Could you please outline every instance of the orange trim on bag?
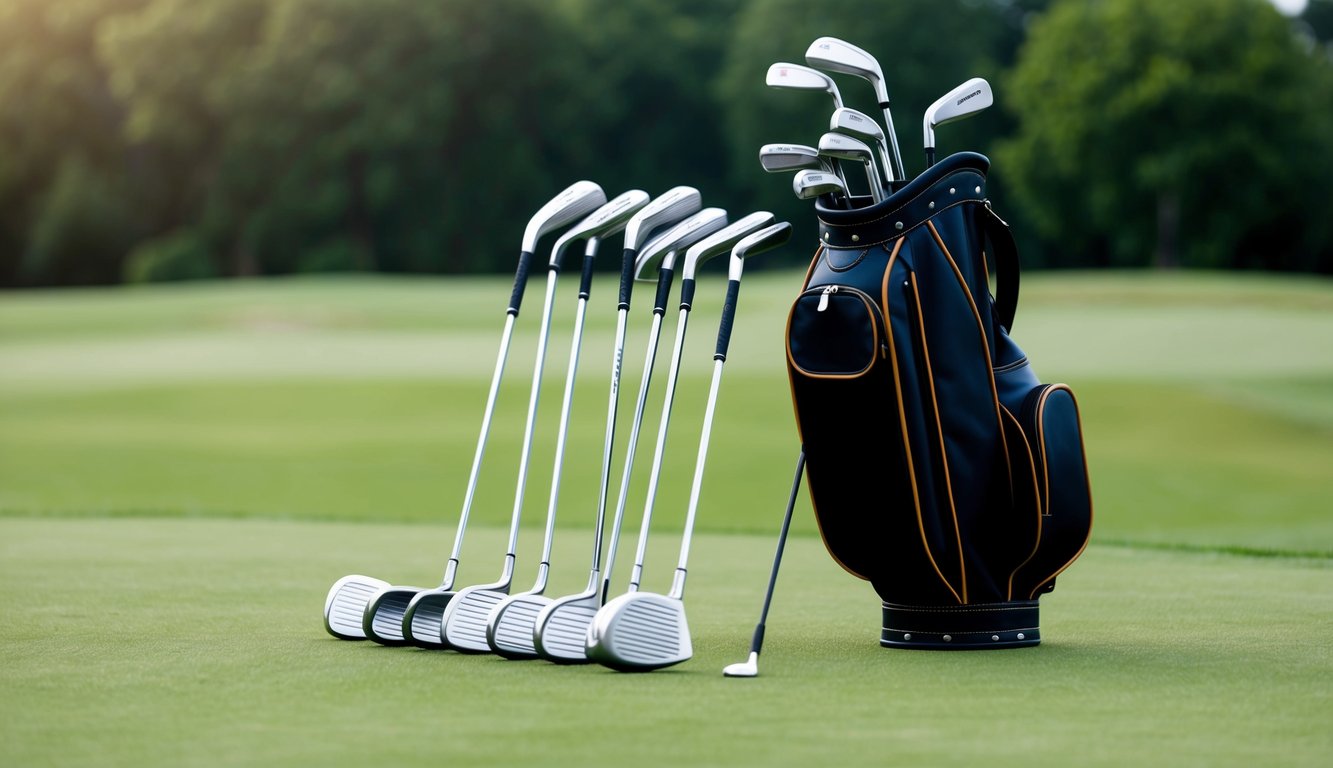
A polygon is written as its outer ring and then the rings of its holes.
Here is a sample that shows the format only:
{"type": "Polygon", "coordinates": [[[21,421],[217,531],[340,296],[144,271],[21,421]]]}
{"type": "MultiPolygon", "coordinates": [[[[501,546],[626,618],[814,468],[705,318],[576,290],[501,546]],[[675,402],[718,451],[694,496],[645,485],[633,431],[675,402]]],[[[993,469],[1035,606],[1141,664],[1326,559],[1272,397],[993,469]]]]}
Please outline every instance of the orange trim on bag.
{"type": "MultiPolygon", "coordinates": [[[[1006,600],[1013,600],[1013,582],[1016,575],[1027,565],[1040,549],[1042,526],[1043,521],[1040,506],[1040,499],[1038,499],[1037,517],[1037,533],[1033,540],[1033,548],[1027,557],[1017,566],[1011,572],[1008,578],[1006,590],[1006,600]]],[[[1037,492],[1037,482],[1035,470],[1035,463],[1029,443],[1025,438],[1022,446],[1029,456],[1030,476],[1034,492],[1037,492]]],[[[1002,415],[1008,417],[1020,434],[1024,434],[1021,424],[1015,416],[1002,406],[1002,415]]]]}
{"type": "MultiPolygon", "coordinates": [[[[1028,596],[1036,595],[1042,587],[1056,578],[1079,558],[1089,543],[1094,513],[1090,483],[1090,477],[1087,467],[1086,450],[1082,455],[1085,482],[1089,507],[1088,533],[1078,551],[1063,565],[1034,587],[1028,596]]],[[[1069,392],[1074,409],[1080,437],[1082,435],[1081,416],[1076,398],[1070,388],[1066,384],[1060,383],[1051,385],[1048,393],[1058,388],[1069,392]]]]}
{"type": "Polygon", "coordinates": [[[968,603],[966,571],[961,532],[953,492],[947,452],[940,419],[939,406],[924,327],[925,323],[921,308],[921,301],[913,273],[908,273],[908,282],[915,297],[915,303],[920,339],[935,419],[935,424],[940,447],[947,496],[954,525],[957,544],[962,588],[962,601],[968,603]]]}
{"type": "Polygon", "coordinates": [[[925,532],[919,489],[918,489],[905,416],[905,408],[902,396],[902,382],[896,355],[891,325],[889,321],[889,297],[888,282],[894,262],[900,253],[905,238],[897,241],[884,270],[884,276],[881,287],[885,318],[886,336],[889,347],[889,357],[892,363],[900,425],[900,431],[904,447],[904,455],[908,465],[908,473],[923,547],[932,567],[949,590],[961,604],[966,602],[942,572],[933,554],[925,532]]]}

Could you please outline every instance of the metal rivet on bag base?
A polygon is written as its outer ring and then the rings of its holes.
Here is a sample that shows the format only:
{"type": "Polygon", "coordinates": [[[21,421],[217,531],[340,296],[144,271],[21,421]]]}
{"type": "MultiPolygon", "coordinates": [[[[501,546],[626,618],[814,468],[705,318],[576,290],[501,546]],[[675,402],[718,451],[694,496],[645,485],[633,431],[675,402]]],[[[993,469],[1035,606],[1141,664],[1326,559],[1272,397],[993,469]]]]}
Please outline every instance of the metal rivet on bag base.
{"type": "Polygon", "coordinates": [[[998,641],[1000,640],[1000,636],[998,635],[992,635],[992,640],[994,641],[998,641]]]}
{"type": "Polygon", "coordinates": [[[949,192],[951,195],[956,193],[956,189],[951,187],[949,190],[949,192]]]}
{"type": "Polygon", "coordinates": [[[928,203],[928,209],[933,210],[935,207],[935,203],[932,201],[928,203]]]}
{"type": "Polygon", "coordinates": [[[859,242],[860,239],[858,235],[853,234],[850,239],[854,242],[859,242]]]}
{"type": "Polygon", "coordinates": [[[1017,635],[1017,639],[1020,640],[1024,640],[1025,638],[1025,634],[1023,633],[1018,633],[1017,635]]]}
{"type": "Polygon", "coordinates": [[[952,639],[951,635],[944,635],[942,639],[943,639],[943,641],[947,643],[952,641],[952,639]]]}
{"type": "Polygon", "coordinates": [[[825,232],[823,236],[826,241],[829,239],[829,233],[827,232],[825,232]]]}
{"type": "Polygon", "coordinates": [[[906,641],[910,641],[912,637],[910,633],[905,633],[903,636],[903,640],[906,641]]]}
{"type": "Polygon", "coordinates": [[[982,193],[981,192],[981,188],[982,187],[979,186],[975,187],[975,192],[978,194],[982,193]]]}
{"type": "Polygon", "coordinates": [[[900,221],[896,222],[895,223],[895,227],[896,229],[902,231],[904,224],[900,221]]]}

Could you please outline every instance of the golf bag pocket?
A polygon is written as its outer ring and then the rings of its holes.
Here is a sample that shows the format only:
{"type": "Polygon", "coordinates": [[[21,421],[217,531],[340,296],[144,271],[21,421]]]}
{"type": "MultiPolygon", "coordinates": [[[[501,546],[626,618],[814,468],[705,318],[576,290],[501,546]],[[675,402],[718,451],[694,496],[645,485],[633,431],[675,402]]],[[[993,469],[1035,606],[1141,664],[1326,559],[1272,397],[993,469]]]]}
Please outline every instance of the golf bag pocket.
{"type": "Polygon", "coordinates": [[[787,338],[788,367],[795,401],[801,404],[803,442],[814,450],[807,450],[806,475],[811,488],[820,488],[815,508],[857,510],[851,515],[815,515],[829,552],[842,567],[862,579],[873,579],[887,561],[875,540],[895,537],[892,518],[868,497],[863,481],[891,470],[884,457],[884,450],[893,450],[885,438],[896,430],[896,412],[883,396],[890,386],[891,372],[886,359],[883,320],[870,294],[848,285],[830,284],[808,289],[798,297],[789,316],[787,338]],[[859,405],[853,413],[844,408],[849,401],[859,405]],[[808,460],[814,455],[814,469],[808,460]]]}
{"type": "Polygon", "coordinates": [[[853,378],[865,375],[875,363],[877,358],[883,356],[884,336],[878,311],[872,298],[862,291],[847,286],[827,285],[808,290],[799,296],[790,317],[788,337],[789,343],[788,353],[790,364],[804,376],[812,378],[853,378]]]}
{"type": "Polygon", "coordinates": [[[1092,500],[1078,406],[1072,390],[1066,384],[1043,384],[1032,389],[1023,400],[1018,419],[1026,437],[1034,471],[1041,525],[1036,551],[1014,575],[1013,586],[1015,599],[1031,599],[1054,588],[1055,577],[1079,556],[1089,540],[1092,521],[1092,500]]]}

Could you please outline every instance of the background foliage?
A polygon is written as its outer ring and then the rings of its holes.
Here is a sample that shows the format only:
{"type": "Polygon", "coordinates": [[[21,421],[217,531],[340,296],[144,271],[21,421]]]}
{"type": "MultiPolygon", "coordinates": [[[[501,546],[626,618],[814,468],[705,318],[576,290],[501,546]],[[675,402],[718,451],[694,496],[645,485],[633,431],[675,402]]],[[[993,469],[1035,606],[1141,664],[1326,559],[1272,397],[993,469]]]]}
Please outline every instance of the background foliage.
{"type": "MultiPolygon", "coordinates": [[[[0,286],[68,285],[352,270],[403,273],[508,272],[523,223],[540,204],[576,178],[594,179],[613,195],[632,186],[654,193],[686,183],[735,215],[762,208],[794,221],[798,237],[814,242],[808,206],[792,198],[785,179],[759,170],[756,149],[772,141],[815,144],[831,106],[825,96],[767,89],[763,73],[775,60],[802,63],[805,47],[819,34],[840,36],[871,51],[883,64],[907,172],[922,168],[916,121],[935,97],[970,76],[985,76],[997,90],[996,108],[939,132],[940,152],[972,149],[993,157],[992,197],[1019,225],[1027,267],[1173,265],[1333,272],[1333,140],[1333,0],[1312,0],[1299,18],[1285,18],[1267,0],[1096,0],[842,0],[836,3],[789,0],[503,0],[0,0],[0,286]]],[[[877,116],[867,83],[836,75],[847,104],[877,116]]]]}

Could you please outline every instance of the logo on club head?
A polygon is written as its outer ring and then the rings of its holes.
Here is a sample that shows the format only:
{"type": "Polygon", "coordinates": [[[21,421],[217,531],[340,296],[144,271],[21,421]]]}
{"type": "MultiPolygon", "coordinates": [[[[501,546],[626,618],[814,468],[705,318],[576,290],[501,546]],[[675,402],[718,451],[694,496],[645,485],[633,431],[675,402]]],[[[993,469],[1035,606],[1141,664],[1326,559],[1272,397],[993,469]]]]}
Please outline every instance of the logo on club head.
{"type": "Polygon", "coordinates": [[[971,99],[981,94],[982,93],[981,89],[978,89],[960,99],[955,103],[960,106],[966,101],[971,99]]]}

